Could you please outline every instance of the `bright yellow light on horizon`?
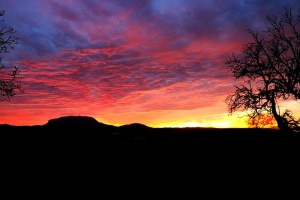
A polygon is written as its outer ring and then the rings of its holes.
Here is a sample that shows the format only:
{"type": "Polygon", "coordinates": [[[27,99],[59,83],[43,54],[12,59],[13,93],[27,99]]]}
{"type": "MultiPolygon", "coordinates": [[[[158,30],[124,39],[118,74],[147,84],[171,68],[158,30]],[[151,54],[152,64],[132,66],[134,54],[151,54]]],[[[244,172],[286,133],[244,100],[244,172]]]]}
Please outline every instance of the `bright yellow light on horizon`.
{"type": "Polygon", "coordinates": [[[202,127],[219,128],[229,128],[231,126],[231,122],[205,122],[201,123],[194,121],[189,121],[191,122],[187,122],[173,127],[185,128],[183,127],[202,127]]]}
{"type": "Polygon", "coordinates": [[[172,127],[177,128],[194,127],[213,128],[247,128],[248,126],[245,120],[235,120],[231,121],[210,121],[202,122],[192,121],[180,123],[175,123],[177,122],[161,124],[154,126],[159,128],[166,127],[172,127]]]}
{"type": "Polygon", "coordinates": [[[248,128],[246,117],[241,118],[238,114],[230,115],[227,113],[214,114],[191,117],[189,112],[187,115],[183,114],[179,116],[174,115],[170,116],[164,116],[156,120],[156,112],[152,116],[151,113],[139,116],[139,121],[135,118],[129,119],[127,117],[125,121],[122,117],[117,121],[112,123],[111,121],[103,118],[95,118],[100,122],[116,126],[121,126],[127,124],[136,123],[140,123],[150,127],[157,128],[172,127],[176,128],[176,127],[180,128],[189,127],[224,128],[248,128]]]}
{"type": "Polygon", "coordinates": [[[241,117],[240,113],[229,115],[226,113],[221,113],[221,114],[201,116],[194,120],[195,119],[183,121],[184,120],[178,120],[170,122],[166,122],[157,124],[151,127],[158,127],[156,128],[165,127],[176,127],[180,128],[189,127],[219,128],[248,128],[247,117],[241,117]],[[203,118],[205,119],[200,119],[203,118]]]}

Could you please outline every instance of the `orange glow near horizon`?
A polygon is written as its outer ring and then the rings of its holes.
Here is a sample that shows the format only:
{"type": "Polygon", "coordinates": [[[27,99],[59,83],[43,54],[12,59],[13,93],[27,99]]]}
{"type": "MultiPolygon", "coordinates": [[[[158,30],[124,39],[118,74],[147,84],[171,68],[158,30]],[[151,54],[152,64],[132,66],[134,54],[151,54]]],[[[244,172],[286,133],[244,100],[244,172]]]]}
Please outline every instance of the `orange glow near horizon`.
{"type": "Polygon", "coordinates": [[[188,127],[199,127],[222,128],[247,128],[247,124],[245,118],[240,118],[236,115],[230,116],[229,117],[227,113],[211,115],[202,115],[197,117],[193,117],[194,113],[203,112],[198,109],[194,110],[188,111],[152,111],[139,113],[133,112],[128,112],[124,111],[123,113],[111,114],[109,109],[107,114],[103,113],[103,117],[99,117],[95,114],[93,115],[85,113],[79,114],[74,113],[70,115],[58,113],[47,116],[40,116],[39,118],[28,113],[23,112],[15,113],[15,115],[11,117],[0,116],[0,121],[5,121],[5,124],[16,125],[30,125],[43,125],[47,123],[51,119],[58,118],[64,116],[87,116],[95,118],[99,122],[112,125],[117,126],[134,123],[139,123],[144,124],[150,127],[158,128],[169,127],[179,128],[188,127]]]}
{"type": "MultiPolygon", "coordinates": [[[[148,123],[150,124],[144,123],[142,123],[150,127],[157,128],[171,127],[176,128],[193,127],[197,127],[218,128],[248,128],[247,123],[236,123],[234,122],[239,120],[233,120],[233,122],[231,121],[211,121],[201,122],[193,121],[183,122],[177,121],[173,122],[169,122],[154,124],[148,123]]],[[[33,119],[31,120],[30,118],[26,120],[18,119],[20,120],[16,122],[17,118],[14,117],[11,121],[8,119],[5,124],[13,125],[18,126],[27,126],[38,125],[42,125],[46,124],[48,120],[37,120],[33,119]]],[[[117,126],[121,126],[127,124],[135,123],[136,122],[124,123],[112,123],[108,121],[102,120],[104,121],[100,120],[103,118],[95,118],[97,121],[106,124],[117,126]]],[[[58,118],[59,117],[55,117],[53,118],[58,118]]]]}

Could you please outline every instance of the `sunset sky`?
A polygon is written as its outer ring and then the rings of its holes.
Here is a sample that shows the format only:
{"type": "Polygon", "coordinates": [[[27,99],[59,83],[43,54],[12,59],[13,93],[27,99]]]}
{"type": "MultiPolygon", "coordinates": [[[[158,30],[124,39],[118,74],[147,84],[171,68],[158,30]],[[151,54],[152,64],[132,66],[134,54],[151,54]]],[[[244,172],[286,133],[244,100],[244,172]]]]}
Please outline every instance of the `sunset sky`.
{"type": "MultiPolygon", "coordinates": [[[[43,125],[50,119],[65,116],[91,116],[100,122],[116,125],[135,123],[141,123],[154,127],[203,126],[208,127],[246,127],[245,119],[238,118],[242,113],[231,116],[228,115],[227,106],[224,102],[226,96],[234,91],[234,85],[237,85],[224,63],[226,58],[233,52],[239,52],[244,44],[250,41],[250,35],[244,30],[249,29],[261,31],[267,27],[266,16],[271,15],[281,16],[284,12],[284,7],[292,8],[296,12],[300,7],[300,1],[292,0],[0,0],[0,10],[5,10],[5,23],[1,23],[0,27],[6,24],[15,28],[21,42],[8,54],[0,54],[3,63],[7,68],[16,65],[22,70],[19,79],[25,92],[16,94],[9,102],[0,102],[0,124],[23,125],[43,125]]],[[[289,102],[282,105],[296,109],[299,107],[296,102],[289,102]]]]}

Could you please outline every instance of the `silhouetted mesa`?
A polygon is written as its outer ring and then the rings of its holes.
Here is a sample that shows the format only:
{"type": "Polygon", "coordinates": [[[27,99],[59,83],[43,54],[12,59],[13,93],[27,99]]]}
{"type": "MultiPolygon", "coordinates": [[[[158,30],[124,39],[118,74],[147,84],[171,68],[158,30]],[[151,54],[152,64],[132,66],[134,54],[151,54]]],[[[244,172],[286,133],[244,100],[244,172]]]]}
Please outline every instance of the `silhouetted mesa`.
{"type": "Polygon", "coordinates": [[[105,124],[99,122],[95,119],[91,117],[85,116],[64,116],[66,117],[62,117],[54,119],[49,120],[47,124],[43,125],[47,128],[56,129],[106,129],[104,130],[115,128],[114,126],[105,124]]]}

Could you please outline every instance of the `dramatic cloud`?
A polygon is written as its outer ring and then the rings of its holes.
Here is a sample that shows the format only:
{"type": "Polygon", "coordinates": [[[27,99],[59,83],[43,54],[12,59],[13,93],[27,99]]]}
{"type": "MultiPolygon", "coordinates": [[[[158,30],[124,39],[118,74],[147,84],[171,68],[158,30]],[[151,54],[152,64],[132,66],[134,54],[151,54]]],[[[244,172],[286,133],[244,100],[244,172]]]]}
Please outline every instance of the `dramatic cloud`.
{"type": "Polygon", "coordinates": [[[111,0],[107,1],[89,0],[40,1],[36,0],[24,1],[13,0],[0,3],[0,9],[6,10],[5,23],[15,28],[21,43],[9,54],[2,54],[1,58],[7,66],[18,65],[22,71],[19,79],[26,93],[18,93],[10,103],[2,102],[0,106],[0,123],[21,124],[45,124],[48,119],[65,115],[88,115],[96,118],[100,121],[113,124],[140,122],[153,126],[172,126],[191,123],[213,125],[236,126],[234,119],[228,120],[224,99],[233,89],[234,81],[224,64],[225,58],[233,52],[238,52],[250,37],[244,30],[249,29],[261,31],[266,28],[266,15],[281,15],[284,11],[284,7],[291,7],[296,10],[300,8],[300,4],[293,0],[257,1],[185,0],[111,0]]]}

